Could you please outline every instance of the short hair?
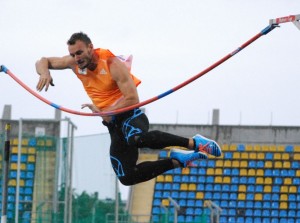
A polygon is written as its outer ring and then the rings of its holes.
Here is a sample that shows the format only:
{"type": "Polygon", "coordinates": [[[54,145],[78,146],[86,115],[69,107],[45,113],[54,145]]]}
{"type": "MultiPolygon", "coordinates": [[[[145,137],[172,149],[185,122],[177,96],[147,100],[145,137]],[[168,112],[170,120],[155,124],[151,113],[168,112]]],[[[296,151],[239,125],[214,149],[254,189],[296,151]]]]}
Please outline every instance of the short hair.
{"type": "Polygon", "coordinates": [[[90,39],[87,34],[86,34],[82,32],[77,32],[79,33],[74,33],[67,42],[68,45],[74,45],[76,42],[77,41],[79,40],[83,42],[87,45],[92,43],[90,39]]]}

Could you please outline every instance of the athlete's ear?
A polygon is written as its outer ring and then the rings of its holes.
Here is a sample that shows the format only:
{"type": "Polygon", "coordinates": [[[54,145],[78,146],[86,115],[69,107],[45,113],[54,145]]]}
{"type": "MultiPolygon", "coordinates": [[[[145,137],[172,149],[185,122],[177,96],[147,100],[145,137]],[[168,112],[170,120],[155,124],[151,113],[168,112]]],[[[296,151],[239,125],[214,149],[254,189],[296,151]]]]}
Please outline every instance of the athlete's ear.
{"type": "Polygon", "coordinates": [[[92,43],[90,43],[89,45],[88,43],[88,48],[91,50],[95,49],[94,48],[92,43]]]}

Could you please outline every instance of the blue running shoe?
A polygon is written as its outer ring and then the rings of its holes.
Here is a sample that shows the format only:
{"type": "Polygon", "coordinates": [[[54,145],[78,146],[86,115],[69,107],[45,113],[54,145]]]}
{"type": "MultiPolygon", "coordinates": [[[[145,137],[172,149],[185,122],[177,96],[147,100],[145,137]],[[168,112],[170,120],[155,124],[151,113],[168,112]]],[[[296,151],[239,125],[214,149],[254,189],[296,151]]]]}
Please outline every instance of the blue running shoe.
{"type": "Polygon", "coordinates": [[[171,149],[170,156],[171,159],[175,159],[175,160],[179,161],[182,166],[185,167],[189,166],[189,165],[192,161],[202,159],[206,159],[208,158],[206,154],[205,153],[200,151],[201,152],[188,151],[177,149],[171,149]]]}
{"type": "Polygon", "coordinates": [[[200,151],[205,152],[211,155],[218,157],[222,154],[220,146],[214,141],[210,139],[206,138],[199,134],[198,134],[193,137],[195,145],[195,152],[199,152],[200,151]]]}

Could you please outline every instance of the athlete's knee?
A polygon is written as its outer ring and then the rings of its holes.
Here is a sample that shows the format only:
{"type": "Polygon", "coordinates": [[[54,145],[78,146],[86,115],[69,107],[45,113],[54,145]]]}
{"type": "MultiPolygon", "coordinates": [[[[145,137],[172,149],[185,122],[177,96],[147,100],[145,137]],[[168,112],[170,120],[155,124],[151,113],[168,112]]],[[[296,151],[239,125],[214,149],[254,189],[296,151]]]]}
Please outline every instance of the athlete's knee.
{"type": "Polygon", "coordinates": [[[163,136],[163,133],[161,131],[157,130],[153,130],[153,131],[148,132],[144,134],[140,135],[140,137],[136,139],[136,143],[139,148],[147,147],[152,148],[161,148],[160,141],[163,136]]]}

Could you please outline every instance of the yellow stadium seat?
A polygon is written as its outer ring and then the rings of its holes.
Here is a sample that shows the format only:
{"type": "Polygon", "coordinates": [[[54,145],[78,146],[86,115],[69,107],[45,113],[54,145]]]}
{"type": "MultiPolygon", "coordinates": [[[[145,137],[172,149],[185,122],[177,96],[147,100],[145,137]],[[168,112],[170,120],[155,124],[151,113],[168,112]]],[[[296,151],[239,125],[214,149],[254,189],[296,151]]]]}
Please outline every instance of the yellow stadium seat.
{"type": "Polygon", "coordinates": [[[266,159],[265,158],[265,153],[260,152],[260,153],[257,154],[257,159],[262,160],[266,159]]]}
{"type": "Polygon", "coordinates": [[[278,151],[277,150],[277,149],[276,145],[272,145],[269,147],[269,151],[274,152],[278,151]]]}
{"type": "Polygon", "coordinates": [[[240,169],[240,176],[247,176],[248,172],[247,169],[240,169]]]}
{"type": "Polygon", "coordinates": [[[239,185],[238,191],[241,192],[246,192],[246,185],[239,185]]]}
{"type": "Polygon", "coordinates": [[[273,167],[278,168],[280,168],[278,169],[282,168],[282,162],[280,161],[275,161],[275,166],[273,167]]]}
{"type": "Polygon", "coordinates": [[[264,184],[264,178],[262,177],[257,177],[256,180],[256,184],[264,184]]]}
{"type": "Polygon", "coordinates": [[[215,176],[215,183],[222,183],[223,182],[223,178],[221,176],[217,176],[216,178],[215,176]]]}
{"type": "Polygon", "coordinates": [[[281,186],[280,191],[282,193],[288,193],[288,186],[281,186]]]}
{"type": "Polygon", "coordinates": [[[36,153],[36,149],[33,147],[29,147],[28,150],[28,154],[35,154],[36,153]]]}
{"type": "Polygon", "coordinates": [[[11,153],[16,154],[18,153],[18,147],[14,146],[11,148],[11,153]]]}
{"type": "Polygon", "coordinates": [[[9,179],[8,184],[8,186],[16,186],[17,184],[15,179],[9,179]]]}
{"type": "Polygon", "coordinates": [[[18,145],[18,138],[13,138],[12,141],[12,145],[18,145]]]}
{"type": "Polygon", "coordinates": [[[195,191],[196,189],[196,184],[193,183],[188,185],[188,190],[191,191],[195,191]]]}
{"type": "Polygon", "coordinates": [[[159,175],[158,177],[157,175],[156,182],[164,182],[164,176],[163,175],[159,175]]]}
{"type": "Polygon", "coordinates": [[[300,177],[300,170],[297,170],[296,172],[296,176],[299,177],[300,177]]]}
{"type": "Polygon", "coordinates": [[[235,144],[231,144],[229,150],[232,151],[236,151],[237,149],[237,145],[235,144]]]}
{"type": "Polygon", "coordinates": [[[289,189],[289,193],[297,193],[297,187],[295,186],[290,186],[289,189]]]}
{"type": "Polygon", "coordinates": [[[249,144],[247,144],[245,148],[245,151],[253,151],[253,146],[249,144]]]}
{"type": "Polygon", "coordinates": [[[289,154],[287,153],[282,153],[282,160],[289,160],[290,158],[289,154]]]}
{"type": "Polygon", "coordinates": [[[216,163],[216,167],[223,167],[223,160],[217,160],[216,163]]]}
{"type": "Polygon", "coordinates": [[[273,182],[271,177],[266,177],[264,181],[266,181],[263,183],[270,185],[272,185],[272,181],[273,182]]]}
{"type": "Polygon", "coordinates": [[[273,159],[276,160],[281,160],[282,158],[281,157],[281,153],[274,153],[273,159]]]}
{"type": "Polygon", "coordinates": [[[267,152],[269,151],[269,145],[262,145],[262,151],[267,152]]]}
{"type": "Polygon", "coordinates": [[[277,151],[280,152],[284,152],[285,150],[285,146],[281,145],[277,146],[277,151]]]}
{"type": "Polygon", "coordinates": [[[247,168],[248,166],[248,162],[246,161],[241,161],[240,164],[240,168],[247,168]]]}
{"type": "Polygon", "coordinates": [[[257,153],[251,152],[249,155],[249,159],[257,159],[257,153]]]}
{"type": "Polygon", "coordinates": [[[187,175],[190,173],[190,169],[188,168],[183,168],[182,170],[182,174],[187,175]]]}
{"type": "Polygon", "coordinates": [[[45,141],[42,139],[38,139],[37,142],[37,146],[45,146],[45,141]]]}
{"type": "Polygon", "coordinates": [[[265,168],[273,168],[273,162],[271,161],[265,161],[265,168]]]}
{"type": "Polygon", "coordinates": [[[214,175],[215,174],[214,171],[215,173],[214,168],[207,168],[207,175],[214,175]]]}
{"type": "Polygon", "coordinates": [[[196,195],[196,199],[203,199],[204,197],[204,196],[203,192],[197,192],[196,195]]]}
{"type": "Polygon", "coordinates": [[[28,139],[22,139],[22,146],[27,146],[29,141],[28,139]]]}
{"type": "Polygon", "coordinates": [[[295,145],[294,148],[294,152],[300,152],[300,145],[295,145]]]}
{"type": "Polygon", "coordinates": [[[223,179],[223,183],[225,183],[230,184],[231,182],[231,178],[229,177],[224,177],[223,179]]]}
{"type": "Polygon", "coordinates": [[[218,175],[223,175],[223,171],[222,168],[216,168],[214,171],[216,172],[213,174],[218,175]]]}
{"type": "Polygon", "coordinates": [[[261,151],[261,146],[259,145],[254,145],[254,151],[258,151],[257,152],[261,151]]]}
{"type": "Polygon", "coordinates": [[[170,203],[169,199],[163,199],[161,203],[163,206],[168,207],[169,205],[169,201],[170,203]]]}
{"type": "Polygon", "coordinates": [[[300,160],[300,153],[296,153],[298,154],[294,154],[294,160],[297,160],[295,161],[300,160]]]}
{"type": "Polygon", "coordinates": [[[246,198],[246,194],[244,193],[238,193],[238,200],[245,200],[246,198]]]}
{"type": "Polygon", "coordinates": [[[284,178],[284,185],[291,185],[292,183],[292,179],[290,178],[284,178]]]}
{"type": "Polygon", "coordinates": [[[180,186],[180,190],[184,191],[188,190],[188,185],[186,183],[182,183],[180,186]]]}
{"type": "Polygon", "coordinates": [[[17,163],[11,163],[10,165],[10,169],[13,170],[17,170],[18,168],[18,167],[17,163]]]}
{"type": "Polygon", "coordinates": [[[227,144],[223,144],[222,146],[221,144],[222,151],[229,151],[229,145],[227,144]]]}
{"type": "Polygon", "coordinates": [[[239,168],[240,166],[240,162],[237,160],[233,160],[232,163],[232,167],[235,168],[239,168]]]}
{"type": "Polygon", "coordinates": [[[53,146],[53,140],[49,139],[47,139],[46,142],[46,146],[51,147],[53,146]]]}
{"type": "Polygon", "coordinates": [[[264,170],[262,169],[257,169],[256,174],[258,176],[264,176],[264,170]]]}
{"type": "Polygon", "coordinates": [[[248,159],[248,153],[241,153],[241,159],[248,159]]]}
{"type": "Polygon", "coordinates": [[[260,193],[255,194],[255,198],[254,196],[255,201],[261,201],[262,199],[262,194],[260,193]]]}
{"type": "Polygon", "coordinates": [[[0,161],[2,161],[2,155],[0,153],[0,161]]]}
{"type": "Polygon", "coordinates": [[[165,175],[165,182],[173,182],[173,178],[172,175],[165,175]]]}
{"type": "Polygon", "coordinates": [[[240,152],[234,152],[233,155],[233,159],[240,159],[241,155],[240,157],[240,152]]]}
{"type": "Polygon", "coordinates": [[[224,167],[231,167],[231,160],[225,160],[224,165],[224,167]]]}
{"type": "Polygon", "coordinates": [[[35,156],[33,155],[29,155],[28,158],[28,162],[35,162],[35,156]]]}
{"type": "Polygon", "coordinates": [[[291,166],[290,162],[288,161],[283,161],[283,168],[285,168],[289,169],[291,166]]]}
{"type": "Polygon", "coordinates": [[[288,207],[287,202],[280,202],[280,207],[278,208],[283,209],[287,209],[288,207]]]}
{"type": "Polygon", "coordinates": [[[248,176],[255,176],[256,174],[256,173],[255,169],[248,169],[248,176]]]}
{"type": "Polygon", "coordinates": [[[269,185],[265,185],[264,188],[264,193],[271,193],[272,191],[272,187],[269,185]]]}
{"type": "MultiPolygon", "coordinates": [[[[287,194],[280,194],[280,201],[287,201],[288,199],[288,198],[287,194]]],[[[281,208],[281,207],[280,206],[280,208],[281,208]]]]}

